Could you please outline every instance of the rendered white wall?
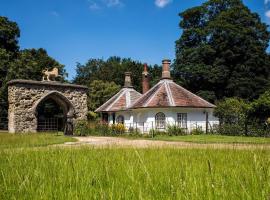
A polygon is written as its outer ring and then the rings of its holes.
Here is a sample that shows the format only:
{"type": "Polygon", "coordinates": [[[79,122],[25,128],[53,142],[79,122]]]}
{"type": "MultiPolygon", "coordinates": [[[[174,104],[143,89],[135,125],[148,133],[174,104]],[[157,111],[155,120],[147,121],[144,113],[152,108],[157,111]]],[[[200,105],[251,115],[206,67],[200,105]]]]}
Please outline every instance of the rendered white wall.
{"type": "MultiPolygon", "coordinates": [[[[166,118],[166,124],[169,125],[175,125],[177,121],[177,113],[187,113],[187,127],[188,131],[192,131],[191,130],[196,128],[197,127],[201,127],[204,132],[206,129],[206,112],[208,112],[208,120],[211,126],[215,125],[213,124],[218,124],[219,122],[218,118],[214,117],[213,114],[213,109],[209,108],[208,109],[202,108],[182,108],[178,107],[176,108],[153,108],[141,109],[137,109],[130,111],[126,111],[116,112],[116,120],[118,115],[123,115],[125,120],[125,125],[128,127],[137,125],[136,126],[139,128],[143,130],[143,132],[148,132],[150,129],[155,128],[155,117],[158,112],[162,112],[165,114],[166,118]]],[[[113,123],[111,115],[110,118],[109,123],[113,123]]]]}

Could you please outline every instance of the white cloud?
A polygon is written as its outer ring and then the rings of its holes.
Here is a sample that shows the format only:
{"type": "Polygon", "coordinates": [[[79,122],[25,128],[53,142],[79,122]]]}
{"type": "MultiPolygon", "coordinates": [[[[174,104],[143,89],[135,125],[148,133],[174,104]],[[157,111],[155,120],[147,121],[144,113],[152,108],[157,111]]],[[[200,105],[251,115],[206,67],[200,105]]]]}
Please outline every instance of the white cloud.
{"type": "Polygon", "coordinates": [[[90,2],[89,9],[93,10],[97,10],[100,9],[100,6],[95,2],[90,2]]]}
{"type": "Polygon", "coordinates": [[[119,6],[123,5],[121,1],[119,0],[106,0],[104,1],[107,7],[112,7],[119,6]]]}
{"type": "MultiPolygon", "coordinates": [[[[166,6],[173,1],[171,0],[155,0],[155,5],[160,8],[164,8],[166,6]]],[[[270,1],[270,0],[266,0],[269,1],[270,1]]]]}
{"type": "Polygon", "coordinates": [[[101,8],[108,7],[108,8],[115,7],[119,7],[124,5],[121,0],[88,0],[89,4],[89,9],[94,10],[103,9],[101,8]]]}
{"type": "Polygon", "coordinates": [[[268,18],[270,18],[270,10],[269,10],[265,12],[265,16],[268,18]]]}

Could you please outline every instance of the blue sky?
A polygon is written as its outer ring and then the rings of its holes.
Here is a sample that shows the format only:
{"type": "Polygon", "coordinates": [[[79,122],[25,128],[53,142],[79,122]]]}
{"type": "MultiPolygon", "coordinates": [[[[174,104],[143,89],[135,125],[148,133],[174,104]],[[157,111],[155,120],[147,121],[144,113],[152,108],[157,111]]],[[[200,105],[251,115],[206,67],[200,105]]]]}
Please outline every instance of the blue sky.
{"type": "MultiPolygon", "coordinates": [[[[175,56],[175,41],[180,37],[181,31],[178,26],[179,20],[178,13],[188,8],[199,5],[206,1],[202,0],[0,0],[0,15],[9,17],[9,19],[17,22],[21,31],[21,36],[19,41],[21,48],[45,48],[48,54],[66,66],[66,69],[69,74],[68,79],[72,79],[75,75],[75,70],[76,62],[84,63],[90,58],[102,58],[106,59],[111,56],[130,57],[130,58],[151,64],[160,64],[163,58],[169,58],[173,60],[175,56]]],[[[270,19],[270,0],[244,0],[244,2],[252,11],[260,14],[263,21],[268,23],[270,19]]]]}

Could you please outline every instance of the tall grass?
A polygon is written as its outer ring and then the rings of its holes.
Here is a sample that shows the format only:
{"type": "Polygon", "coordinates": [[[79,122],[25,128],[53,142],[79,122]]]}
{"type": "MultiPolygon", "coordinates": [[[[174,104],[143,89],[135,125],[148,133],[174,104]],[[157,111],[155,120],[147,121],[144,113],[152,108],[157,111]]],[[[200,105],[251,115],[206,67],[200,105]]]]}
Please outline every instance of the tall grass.
{"type": "Polygon", "coordinates": [[[235,136],[215,135],[210,135],[205,134],[201,135],[196,135],[176,136],[158,135],[155,137],[150,139],[156,140],[175,141],[191,142],[196,143],[229,143],[234,144],[232,143],[245,144],[270,144],[270,139],[268,136],[267,138],[263,137],[253,137],[239,136],[235,136]]]}
{"type": "Polygon", "coordinates": [[[62,134],[61,135],[54,133],[42,133],[30,134],[22,133],[18,134],[2,133],[0,131],[0,149],[7,148],[14,148],[31,147],[46,146],[52,144],[60,144],[60,143],[76,141],[76,139],[69,137],[67,137],[62,134]]]}
{"type": "Polygon", "coordinates": [[[130,149],[108,148],[101,149],[83,148],[67,149],[44,148],[32,150],[14,149],[0,151],[0,199],[246,199],[268,199],[270,194],[270,150],[215,150],[207,149],[203,150],[195,149],[130,149]]]}

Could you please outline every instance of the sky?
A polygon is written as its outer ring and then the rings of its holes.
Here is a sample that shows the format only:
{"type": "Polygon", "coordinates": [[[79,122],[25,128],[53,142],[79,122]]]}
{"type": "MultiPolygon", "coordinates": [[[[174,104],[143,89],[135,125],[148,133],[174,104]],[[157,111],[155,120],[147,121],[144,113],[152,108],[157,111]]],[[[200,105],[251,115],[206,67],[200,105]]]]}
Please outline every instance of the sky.
{"type": "MultiPolygon", "coordinates": [[[[154,64],[161,64],[161,60],[165,58],[175,59],[175,41],[181,36],[181,31],[178,25],[180,20],[178,13],[195,6],[201,5],[206,0],[0,0],[0,15],[8,17],[11,20],[17,22],[20,28],[21,34],[19,41],[20,49],[29,48],[42,48],[46,49],[49,55],[64,65],[69,75],[67,79],[72,80],[76,74],[76,63],[85,64],[89,58],[99,58],[106,59],[112,56],[118,56],[128,58],[153,65],[154,64]]],[[[270,0],[244,0],[243,2],[254,12],[259,13],[263,22],[270,23],[270,0]]]]}

